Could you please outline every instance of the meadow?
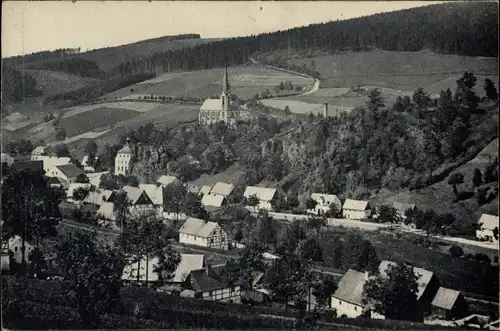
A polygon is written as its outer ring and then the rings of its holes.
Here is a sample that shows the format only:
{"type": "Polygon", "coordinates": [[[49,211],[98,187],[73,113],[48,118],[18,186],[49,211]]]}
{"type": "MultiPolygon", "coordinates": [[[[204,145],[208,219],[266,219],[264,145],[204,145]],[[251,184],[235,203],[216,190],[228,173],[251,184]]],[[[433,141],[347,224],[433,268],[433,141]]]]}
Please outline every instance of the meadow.
{"type": "Polygon", "coordinates": [[[43,92],[43,96],[45,96],[63,93],[75,90],[98,83],[99,79],[88,78],[66,73],[62,72],[45,70],[27,70],[27,73],[36,79],[38,88],[43,92]]]}

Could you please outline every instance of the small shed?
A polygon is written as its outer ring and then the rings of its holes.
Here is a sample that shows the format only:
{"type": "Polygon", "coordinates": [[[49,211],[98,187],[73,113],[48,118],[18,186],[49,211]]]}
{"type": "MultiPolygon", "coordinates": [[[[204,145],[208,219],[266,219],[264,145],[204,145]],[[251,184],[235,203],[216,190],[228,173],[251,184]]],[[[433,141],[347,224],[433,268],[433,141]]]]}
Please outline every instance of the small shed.
{"type": "Polygon", "coordinates": [[[464,317],[468,315],[468,306],[467,302],[461,293],[461,292],[454,290],[448,288],[440,287],[433,300],[431,304],[432,306],[432,314],[439,317],[447,320],[458,319],[464,317]]]}

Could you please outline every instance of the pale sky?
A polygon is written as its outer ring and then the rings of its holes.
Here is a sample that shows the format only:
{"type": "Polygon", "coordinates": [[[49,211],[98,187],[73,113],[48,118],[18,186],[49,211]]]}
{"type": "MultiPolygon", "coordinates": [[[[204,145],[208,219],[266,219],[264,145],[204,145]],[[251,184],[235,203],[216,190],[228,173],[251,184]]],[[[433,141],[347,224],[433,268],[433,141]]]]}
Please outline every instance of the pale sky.
{"type": "Polygon", "coordinates": [[[255,1],[246,2],[230,1],[205,1],[181,2],[155,1],[151,2],[139,1],[98,1],[54,2],[2,1],[2,57],[60,48],[74,48],[81,47],[82,51],[90,49],[121,45],[146,39],[169,35],[188,33],[196,33],[205,38],[244,36],[280,30],[317,23],[363,16],[371,14],[428,5],[444,1],[415,1],[353,2],[349,1],[295,2],[277,2],[255,1]]]}

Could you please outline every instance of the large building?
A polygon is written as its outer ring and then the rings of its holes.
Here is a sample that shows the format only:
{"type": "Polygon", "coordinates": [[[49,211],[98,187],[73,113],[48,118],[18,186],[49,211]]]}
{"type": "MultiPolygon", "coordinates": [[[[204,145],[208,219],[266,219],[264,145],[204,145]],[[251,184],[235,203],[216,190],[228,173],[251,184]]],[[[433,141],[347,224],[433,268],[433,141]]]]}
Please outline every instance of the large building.
{"type": "Polygon", "coordinates": [[[125,176],[129,175],[131,164],[132,154],[133,156],[134,151],[129,138],[127,138],[125,146],[117,152],[117,154],[115,158],[115,175],[121,175],[125,176]]]}
{"type": "Polygon", "coordinates": [[[199,124],[206,125],[215,124],[222,121],[228,125],[235,125],[240,115],[239,107],[231,103],[231,96],[227,71],[227,67],[226,65],[224,72],[222,93],[221,94],[220,99],[207,99],[200,108],[199,115],[199,124]]]}

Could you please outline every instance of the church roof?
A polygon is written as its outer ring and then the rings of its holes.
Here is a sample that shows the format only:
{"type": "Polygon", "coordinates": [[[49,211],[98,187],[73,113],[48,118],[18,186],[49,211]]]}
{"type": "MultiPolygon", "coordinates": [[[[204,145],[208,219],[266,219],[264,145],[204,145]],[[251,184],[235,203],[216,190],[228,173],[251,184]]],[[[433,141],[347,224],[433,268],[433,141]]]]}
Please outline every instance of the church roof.
{"type": "Polygon", "coordinates": [[[227,64],[226,64],[224,69],[223,86],[223,92],[228,92],[230,87],[229,88],[229,83],[227,71],[227,64]]]}

